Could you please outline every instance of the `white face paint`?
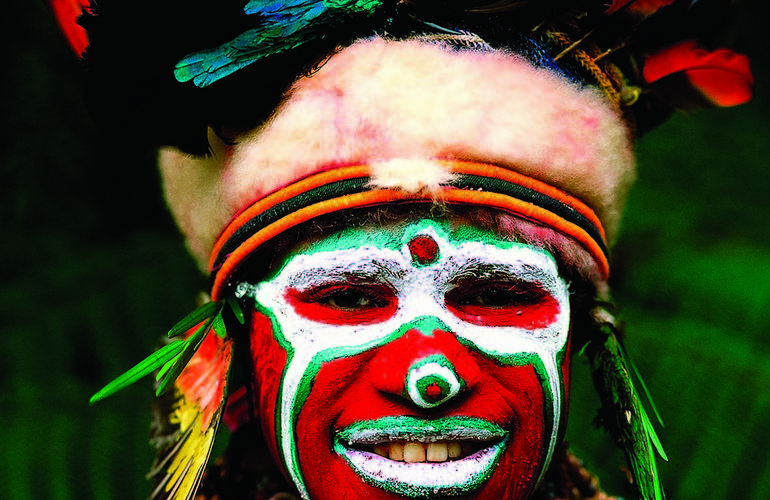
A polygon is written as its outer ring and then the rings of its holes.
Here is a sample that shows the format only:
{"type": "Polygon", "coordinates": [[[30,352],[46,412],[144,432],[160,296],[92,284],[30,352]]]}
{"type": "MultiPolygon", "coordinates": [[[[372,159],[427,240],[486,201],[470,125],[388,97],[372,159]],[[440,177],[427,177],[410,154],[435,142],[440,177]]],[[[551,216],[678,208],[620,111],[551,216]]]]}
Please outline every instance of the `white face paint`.
{"type": "MultiPolygon", "coordinates": [[[[403,327],[427,317],[444,326],[466,347],[506,365],[521,363],[522,355],[538,358],[550,415],[547,419],[546,465],[555,449],[560,421],[562,390],[561,362],[567,343],[570,321],[568,289],[552,256],[544,250],[516,242],[505,242],[490,233],[468,228],[451,231],[447,223],[425,219],[406,226],[346,230],[293,253],[275,276],[254,286],[242,283],[238,290],[255,298],[258,308],[272,319],[275,337],[289,355],[283,376],[276,417],[280,452],[288,470],[304,497],[308,496],[300,467],[295,432],[296,418],[310,391],[310,384],[324,362],[361,353],[384,345],[404,334],[403,327]],[[501,289],[504,301],[523,298],[524,306],[500,307],[483,303],[496,300],[501,289]],[[409,244],[421,238],[429,244],[428,256],[418,256],[409,244]],[[505,314],[487,317],[475,314],[480,311],[504,310],[505,314]]],[[[425,471],[414,474],[391,463],[382,465],[406,484],[425,482],[425,471]]],[[[494,459],[469,468],[468,477],[488,477],[476,467],[494,467],[494,459]]],[[[444,402],[459,391],[453,384],[444,402]]],[[[456,488],[457,478],[443,473],[452,484],[456,488]]],[[[453,373],[443,377],[455,384],[453,373]]],[[[361,477],[375,473],[359,470],[361,477]]],[[[437,373],[447,369],[439,365],[437,373]]]]}

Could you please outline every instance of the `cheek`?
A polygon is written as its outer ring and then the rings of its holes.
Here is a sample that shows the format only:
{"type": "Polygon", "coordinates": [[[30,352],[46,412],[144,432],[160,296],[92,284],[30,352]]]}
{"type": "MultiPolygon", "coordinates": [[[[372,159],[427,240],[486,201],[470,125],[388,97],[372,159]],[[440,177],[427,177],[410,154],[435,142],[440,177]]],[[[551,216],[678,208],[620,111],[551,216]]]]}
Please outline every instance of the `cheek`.
{"type": "Polygon", "coordinates": [[[481,368],[494,376],[494,385],[490,385],[488,398],[482,393],[474,406],[485,407],[487,412],[499,411],[501,416],[513,416],[509,446],[490,478],[475,498],[488,499],[523,499],[528,498],[543,467],[549,443],[552,424],[548,415],[549,396],[535,369],[532,365],[513,367],[502,367],[491,361],[481,368]]]}
{"type": "Polygon", "coordinates": [[[345,416],[352,408],[356,409],[356,421],[383,416],[383,401],[372,388],[368,375],[368,366],[374,353],[368,351],[355,356],[335,359],[324,363],[313,381],[311,392],[303,403],[297,421],[297,433],[302,463],[316,463],[316,459],[323,458],[315,454],[331,454],[334,429],[347,425],[345,416]]]}
{"type": "MultiPolygon", "coordinates": [[[[372,387],[368,368],[377,354],[375,350],[349,358],[342,358],[324,363],[313,383],[312,391],[302,407],[296,425],[300,462],[304,479],[313,498],[355,498],[392,499],[396,497],[378,488],[367,485],[354,473],[344,459],[333,452],[334,431],[356,422],[398,415],[420,415],[422,411],[399,399],[384,395],[372,387]]],[[[480,374],[461,401],[439,411],[426,413],[424,417],[456,415],[477,417],[499,424],[511,431],[510,443],[507,451],[485,485],[470,498],[500,498],[523,499],[531,492],[543,462],[552,426],[546,408],[550,401],[536,369],[532,365],[504,366],[489,358],[474,352],[473,356],[480,369],[480,374]]]]}
{"type": "Polygon", "coordinates": [[[533,418],[542,419],[544,400],[543,386],[537,376],[535,369],[530,365],[515,367],[500,367],[490,362],[490,366],[485,366],[481,370],[487,370],[494,382],[489,384],[491,390],[499,394],[499,411],[504,411],[509,408],[519,414],[528,417],[531,422],[533,418]]]}
{"type": "Polygon", "coordinates": [[[548,396],[533,365],[513,366],[501,366],[491,360],[486,360],[481,366],[482,371],[488,375],[487,383],[478,389],[478,395],[472,397],[470,406],[483,408],[486,417],[502,422],[506,419],[513,435],[513,448],[519,448],[526,445],[527,452],[522,454],[523,449],[517,449],[516,456],[527,457],[524,461],[536,462],[542,457],[548,428],[547,415],[548,396]]]}
{"type": "Polygon", "coordinates": [[[335,430],[343,426],[342,420],[354,421],[378,418],[385,414],[403,414],[397,407],[378,398],[367,378],[367,367],[374,353],[370,351],[350,358],[342,358],[324,363],[314,380],[311,392],[300,410],[296,425],[297,443],[302,474],[312,498],[322,500],[336,500],[344,498],[393,499],[393,495],[365,483],[353,471],[344,459],[332,451],[335,430]],[[356,414],[352,420],[344,416],[355,408],[356,414]]]}
{"type": "Polygon", "coordinates": [[[252,401],[259,414],[264,434],[273,457],[278,458],[277,443],[281,440],[276,436],[277,406],[279,398],[280,384],[287,360],[287,353],[277,342],[273,333],[271,321],[264,315],[255,311],[252,316],[251,329],[251,354],[253,358],[254,373],[252,382],[256,401],[252,401]]]}

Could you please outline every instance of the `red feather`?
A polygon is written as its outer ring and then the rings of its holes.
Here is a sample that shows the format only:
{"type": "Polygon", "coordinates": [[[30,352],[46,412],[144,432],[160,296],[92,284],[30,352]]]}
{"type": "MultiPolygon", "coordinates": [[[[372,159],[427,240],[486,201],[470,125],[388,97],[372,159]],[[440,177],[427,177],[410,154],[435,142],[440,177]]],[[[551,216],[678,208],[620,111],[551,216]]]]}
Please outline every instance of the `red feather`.
{"type": "Polygon", "coordinates": [[[655,12],[662,7],[672,4],[675,0],[613,0],[606,12],[608,14],[612,14],[625,7],[628,6],[628,12],[645,17],[655,12]]]}
{"type": "Polygon", "coordinates": [[[90,0],[47,0],[63,33],[72,49],[78,57],[82,58],[85,51],[89,43],[88,35],[85,29],[77,23],[78,19],[85,11],[89,10],[90,0]]]}
{"type": "Polygon", "coordinates": [[[190,500],[194,497],[208,460],[225,406],[232,351],[232,341],[229,337],[224,339],[210,332],[174,384],[174,388],[156,402],[156,412],[152,435],[152,440],[160,450],[150,475],[155,477],[155,487],[151,497],[155,500],[190,500]]]}
{"type": "Polygon", "coordinates": [[[669,47],[648,57],[645,62],[643,76],[647,83],[658,82],[673,76],[684,75],[690,86],[696,90],[712,104],[718,106],[732,106],[742,104],[750,100],[754,81],[747,56],[736,53],[728,49],[719,49],[711,52],[701,47],[694,41],[688,40],[669,47]]]}

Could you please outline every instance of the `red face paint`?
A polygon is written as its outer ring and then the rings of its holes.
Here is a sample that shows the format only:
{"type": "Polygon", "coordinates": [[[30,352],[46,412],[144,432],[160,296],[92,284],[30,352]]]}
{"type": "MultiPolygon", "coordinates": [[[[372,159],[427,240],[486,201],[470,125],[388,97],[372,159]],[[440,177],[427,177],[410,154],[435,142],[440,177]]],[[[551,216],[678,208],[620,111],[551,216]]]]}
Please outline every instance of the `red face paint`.
{"type": "Polygon", "coordinates": [[[311,251],[297,253],[271,280],[249,286],[251,295],[271,319],[256,314],[252,342],[257,406],[272,449],[302,493],[312,499],[435,497],[457,496],[492,500],[528,498],[556,446],[559,433],[568,356],[565,352],[569,322],[568,290],[552,257],[544,251],[475,231],[467,238],[448,234],[447,224],[421,220],[412,226],[361,230],[316,242],[311,251]]]}
{"type": "MultiPolygon", "coordinates": [[[[316,377],[311,395],[306,402],[297,420],[297,436],[302,470],[312,499],[368,498],[379,500],[404,498],[396,494],[368,484],[353,471],[345,459],[333,451],[335,433],[357,422],[407,415],[429,420],[456,416],[479,418],[496,424],[509,431],[509,443],[490,477],[481,487],[463,498],[508,499],[525,499],[530,494],[544,456],[546,425],[543,419],[544,397],[543,386],[532,366],[503,366],[462,346],[452,334],[440,331],[431,338],[418,334],[408,334],[381,348],[354,357],[338,359],[325,364],[316,377]],[[442,353],[451,361],[466,385],[454,403],[431,409],[419,408],[403,395],[404,369],[418,358],[435,353],[442,353]]],[[[352,445],[364,449],[368,445],[352,445]]]]}
{"type": "Polygon", "coordinates": [[[280,392],[280,384],[287,361],[287,353],[278,343],[274,336],[270,320],[260,312],[255,311],[252,316],[251,352],[253,357],[254,377],[253,395],[255,399],[252,403],[259,413],[255,416],[259,418],[269,449],[277,464],[281,465],[281,460],[278,448],[276,415],[280,392]]]}

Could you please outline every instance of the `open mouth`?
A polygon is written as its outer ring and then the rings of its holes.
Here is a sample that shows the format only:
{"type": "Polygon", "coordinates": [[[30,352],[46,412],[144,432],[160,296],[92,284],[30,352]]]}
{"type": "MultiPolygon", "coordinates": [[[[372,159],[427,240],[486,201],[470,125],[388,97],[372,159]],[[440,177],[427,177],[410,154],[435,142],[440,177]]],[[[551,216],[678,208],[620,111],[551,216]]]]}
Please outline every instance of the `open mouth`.
{"type": "Polygon", "coordinates": [[[354,443],[350,447],[358,448],[362,451],[369,451],[394,461],[410,463],[429,462],[444,462],[448,460],[461,460],[491,445],[489,442],[473,440],[445,440],[425,443],[416,441],[403,441],[383,442],[368,446],[364,445],[358,446],[354,443]]]}
{"type": "Polygon", "coordinates": [[[507,432],[497,425],[484,420],[467,417],[450,417],[433,420],[426,420],[410,417],[388,417],[372,421],[359,422],[344,429],[337,434],[335,441],[335,450],[365,482],[402,496],[415,497],[430,495],[448,496],[466,494],[482,485],[490,476],[507,443],[507,432]]]}

